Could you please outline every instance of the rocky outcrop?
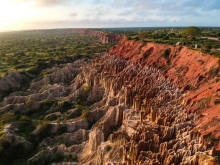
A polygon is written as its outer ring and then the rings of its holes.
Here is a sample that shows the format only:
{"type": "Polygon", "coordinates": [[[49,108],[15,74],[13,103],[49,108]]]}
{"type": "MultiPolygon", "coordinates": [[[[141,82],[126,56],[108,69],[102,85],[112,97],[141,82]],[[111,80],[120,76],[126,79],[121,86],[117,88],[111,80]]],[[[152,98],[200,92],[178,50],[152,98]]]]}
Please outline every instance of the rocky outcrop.
{"type": "Polygon", "coordinates": [[[109,107],[106,113],[93,128],[89,136],[89,141],[85,145],[81,157],[81,164],[107,164],[113,162],[131,164],[194,164],[203,163],[202,157],[206,156],[210,162],[214,160],[213,155],[215,151],[214,144],[207,144],[205,138],[196,128],[196,115],[192,113],[188,113],[188,108],[185,104],[184,99],[183,90],[179,89],[177,85],[172,83],[169,79],[165,78],[159,70],[146,66],[139,62],[133,63],[122,58],[112,55],[108,55],[93,63],[93,67],[98,69],[101,74],[100,80],[109,98],[115,98],[113,107],[109,107]],[[121,157],[116,154],[113,156],[103,149],[108,146],[114,147],[114,149],[121,153],[121,157]],[[116,147],[114,146],[116,143],[121,144],[116,147]]]}
{"type": "Polygon", "coordinates": [[[121,40],[122,39],[121,35],[112,34],[106,33],[105,33],[101,35],[101,42],[104,43],[115,43],[121,40]]]}
{"type": "MultiPolygon", "coordinates": [[[[220,94],[220,83],[219,78],[220,74],[219,59],[210,55],[204,53],[189,49],[183,46],[175,46],[160,44],[153,43],[149,43],[143,44],[142,42],[128,41],[124,38],[121,43],[115,46],[110,50],[108,54],[123,58],[130,61],[134,64],[138,63],[143,66],[153,67],[159,69],[161,73],[180,89],[182,90],[183,96],[183,101],[189,114],[192,112],[197,114],[196,126],[203,135],[210,135],[215,137],[217,142],[220,137],[220,133],[218,128],[220,125],[219,119],[220,105],[218,102],[220,94]]],[[[216,143],[216,150],[220,150],[220,143],[216,143]]]]}
{"type": "Polygon", "coordinates": [[[53,146],[58,143],[64,143],[65,141],[65,144],[80,144],[87,140],[88,140],[88,135],[89,131],[88,130],[80,129],[72,133],[65,133],[61,135],[54,137],[49,137],[43,140],[40,145],[41,147],[48,146],[53,146]]]}
{"type": "MultiPolygon", "coordinates": [[[[50,163],[61,164],[83,164],[124,164],[133,165],[138,164],[161,165],[192,165],[215,164],[219,157],[219,105],[216,101],[219,97],[220,93],[218,77],[219,73],[218,62],[216,58],[189,49],[185,47],[165,45],[150,43],[146,44],[139,42],[123,40],[115,46],[104,56],[93,61],[79,60],[71,64],[61,65],[48,69],[43,70],[43,74],[32,81],[29,88],[25,94],[15,93],[7,97],[1,102],[0,113],[16,112],[16,114],[30,116],[39,120],[44,119],[51,120],[40,123],[32,130],[31,139],[39,150],[31,154],[27,159],[29,164],[46,164],[50,163]]],[[[13,123],[7,130],[6,139],[9,134],[18,137],[19,128],[13,123]]],[[[32,145],[22,136],[20,139],[27,147],[32,145]]],[[[94,35],[100,35],[100,33],[92,31],[94,35]]],[[[24,122],[30,122],[26,118],[24,122]]],[[[37,120],[33,120],[34,125],[37,120]]]]}
{"type": "Polygon", "coordinates": [[[16,89],[20,89],[25,83],[28,79],[28,76],[24,74],[26,73],[20,72],[19,72],[13,71],[15,72],[11,72],[7,73],[7,75],[0,79],[0,99],[4,96],[8,94],[14,90],[16,89]]]}
{"type": "Polygon", "coordinates": [[[80,34],[89,35],[96,36],[103,44],[108,43],[115,43],[121,40],[122,38],[122,36],[118,34],[110,33],[103,32],[99,31],[91,30],[85,30],[80,34]]]}

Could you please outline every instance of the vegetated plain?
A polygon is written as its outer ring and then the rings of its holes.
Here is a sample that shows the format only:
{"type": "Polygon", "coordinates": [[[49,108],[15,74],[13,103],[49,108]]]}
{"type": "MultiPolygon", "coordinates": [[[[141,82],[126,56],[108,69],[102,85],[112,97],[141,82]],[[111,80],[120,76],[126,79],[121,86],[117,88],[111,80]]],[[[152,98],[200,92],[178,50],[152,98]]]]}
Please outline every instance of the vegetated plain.
{"type": "Polygon", "coordinates": [[[84,36],[71,29],[62,29],[60,30],[42,30],[30,31],[14,32],[10,32],[0,33],[0,77],[4,76],[7,72],[15,70],[18,71],[33,71],[39,65],[60,62],[64,62],[71,61],[72,56],[87,56],[93,54],[102,52],[111,47],[111,44],[102,44],[94,37],[88,36],[84,36]]]}
{"type": "Polygon", "coordinates": [[[152,42],[164,44],[176,45],[176,43],[181,42],[186,46],[192,49],[196,49],[205,53],[207,53],[215,56],[220,58],[220,28],[214,27],[168,27],[160,28],[161,27],[154,28],[156,27],[149,28],[142,27],[138,28],[121,28],[105,29],[101,29],[106,32],[110,32],[122,34],[125,34],[129,40],[133,40],[147,42],[152,42]],[[197,48],[195,48],[195,45],[197,45],[197,48]]]}

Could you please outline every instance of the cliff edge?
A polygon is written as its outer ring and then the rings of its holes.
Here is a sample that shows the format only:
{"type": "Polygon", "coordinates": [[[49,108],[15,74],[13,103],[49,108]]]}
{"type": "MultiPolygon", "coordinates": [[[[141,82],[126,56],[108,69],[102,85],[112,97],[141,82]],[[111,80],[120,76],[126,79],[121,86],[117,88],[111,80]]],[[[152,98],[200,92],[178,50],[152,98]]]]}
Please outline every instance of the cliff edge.
{"type": "Polygon", "coordinates": [[[124,38],[100,59],[93,62],[92,68],[96,68],[96,83],[100,84],[105,90],[106,102],[102,102],[105,114],[93,127],[90,133],[88,142],[85,145],[80,155],[80,160],[81,164],[91,164],[95,163],[106,164],[110,163],[133,164],[173,164],[177,165],[200,164],[218,164],[219,154],[219,135],[220,118],[219,114],[220,110],[219,97],[220,92],[219,71],[219,63],[218,58],[181,46],[176,46],[130,41],[124,38]]]}
{"type": "MultiPolygon", "coordinates": [[[[219,59],[210,55],[202,53],[198,51],[192,50],[184,46],[174,46],[161,44],[151,43],[144,43],[132,41],[128,41],[125,37],[120,43],[110,50],[108,54],[116,56],[121,57],[134,63],[138,63],[142,65],[159,69],[162,74],[166,77],[174,84],[179,88],[183,90],[184,99],[183,100],[186,106],[189,113],[192,112],[198,115],[197,123],[197,127],[203,134],[207,134],[211,133],[216,139],[220,139],[220,105],[219,101],[220,97],[220,68],[219,59]]],[[[220,150],[220,146],[219,142],[216,146],[216,150],[220,150]]]]}

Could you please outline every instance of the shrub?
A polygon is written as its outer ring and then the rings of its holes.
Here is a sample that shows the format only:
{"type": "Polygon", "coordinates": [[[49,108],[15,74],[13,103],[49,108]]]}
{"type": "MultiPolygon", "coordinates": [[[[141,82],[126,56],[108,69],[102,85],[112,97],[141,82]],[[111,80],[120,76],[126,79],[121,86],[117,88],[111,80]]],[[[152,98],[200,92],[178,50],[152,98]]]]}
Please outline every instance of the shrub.
{"type": "Polygon", "coordinates": [[[186,27],[188,28],[184,29],[183,34],[188,37],[191,38],[199,36],[201,33],[201,32],[200,28],[192,26],[190,27],[186,27]]]}
{"type": "Polygon", "coordinates": [[[208,72],[209,76],[213,78],[217,76],[219,71],[220,67],[218,68],[214,68],[212,69],[208,72]]]}
{"type": "Polygon", "coordinates": [[[28,105],[30,105],[32,103],[32,99],[31,101],[30,96],[26,101],[25,103],[28,105]]]}
{"type": "Polygon", "coordinates": [[[80,109],[81,110],[85,108],[85,106],[78,104],[76,104],[75,107],[76,109],[80,109]]]}
{"type": "Polygon", "coordinates": [[[68,154],[70,155],[66,155],[64,159],[64,161],[77,161],[78,159],[76,154],[68,154]]]}
{"type": "Polygon", "coordinates": [[[208,98],[202,98],[199,106],[198,109],[199,110],[206,108],[208,108],[211,100],[211,97],[206,97],[208,98]]]}
{"type": "Polygon", "coordinates": [[[86,119],[87,119],[90,111],[87,109],[83,109],[81,114],[81,118],[86,119]]]}
{"type": "Polygon", "coordinates": [[[216,137],[211,134],[208,134],[205,138],[209,143],[213,144],[217,142],[218,140],[216,137]]]}
{"type": "Polygon", "coordinates": [[[0,160],[1,164],[14,164],[16,159],[21,159],[27,156],[28,155],[31,148],[21,141],[17,143],[15,141],[15,144],[12,140],[8,140],[6,136],[4,136],[0,138],[0,160]]]}
{"type": "Polygon", "coordinates": [[[44,121],[40,122],[40,123],[32,133],[32,135],[38,136],[39,139],[41,139],[45,137],[49,136],[49,132],[51,132],[49,130],[50,126],[50,122],[48,121],[44,121]]]}
{"type": "Polygon", "coordinates": [[[62,161],[64,157],[62,153],[58,151],[57,151],[51,156],[50,160],[51,164],[53,162],[58,162],[62,161]]]}
{"type": "Polygon", "coordinates": [[[142,56],[143,58],[147,58],[147,54],[145,52],[142,56]]]}
{"type": "Polygon", "coordinates": [[[169,49],[166,49],[163,54],[163,57],[167,59],[168,59],[171,52],[171,51],[170,47],[169,49]]]}
{"type": "Polygon", "coordinates": [[[0,115],[0,126],[2,123],[2,125],[12,122],[16,120],[16,115],[15,114],[11,112],[6,112],[8,113],[3,113],[5,114],[0,115]]]}
{"type": "Polygon", "coordinates": [[[216,104],[220,104],[220,99],[217,99],[217,101],[216,99],[214,103],[216,104]]]}
{"type": "Polygon", "coordinates": [[[105,151],[108,152],[113,148],[109,145],[108,145],[106,146],[105,147],[105,151]]]}
{"type": "Polygon", "coordinates": [[[162,71],[167,71],[165,70],[169,69],[169,65],[163,65],[158,68],[162,71]]]}
{"type": "Polygon", "coordinates": [[[88,86],[86,86],[84,87],[84,91],[87,92],[92,88],[89,84],[88,86]]]}

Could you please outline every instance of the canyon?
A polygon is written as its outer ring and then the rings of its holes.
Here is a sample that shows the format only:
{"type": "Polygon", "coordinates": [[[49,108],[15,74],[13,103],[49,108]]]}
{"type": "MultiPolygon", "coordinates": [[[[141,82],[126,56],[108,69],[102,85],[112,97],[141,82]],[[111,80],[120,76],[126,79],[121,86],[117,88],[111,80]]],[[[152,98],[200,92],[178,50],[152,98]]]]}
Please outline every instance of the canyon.
{"type": "MultiPolygon", "coordinates": [[[[153,43],[146,43],[129,40],[122,36],[95,31],[83,31],[81,35],[93,35],[100,39],[102,43],[119,42],[104,54],[100,53],[96,59],[76,59],[71,63],[58,65],[44,70],[46,76],[34,78],[25,92],[15,91],[3,99],[0,105],[0,115],[12,112],[23,115],[31,115],[35,118],[40,117],[50,121],[34,129],[29,139],[22,136],[19,132],[22,128],[22,123],[15,122],[6,126],[4,130],[9,150],[21,148],[23,154],[27,154],[34,148],[41,148],[26,159],[29,164],[47,164],[55,152],[63,157],[74,156],[75,161],[59,161],[53,164],[62,165],[81,164],[96,165],[122,164],[133,165],[139,164],[160,165],[217,165],[220,158],[220,103],[220,71],[218,58],[184,47],[153,43]]],[[[7,93],[10,88],[18,88],[27,81],[29,73],[12,72],[0,80],[0,92],[7,93]]],[[[0,160],[8,159],[11,155],[1,150],[0,160]]]]}
{"type": "MultiPolygon", "coordinates": [[[[219,114],[220,106],[214,101],[219,99],[219,83],[217,76],[219,73],[219,68],[218,59],[194,50],[190,50],[186,47],[164,45],[152,43],[146,44],[139,42],[123,40],[110,50],[104,58],[94,64],[103,69],[101,69],[104,74],[104,84],[108,84],[107,89],[111,89],[112,97],[117,98],[117,103],[116,116],[111,118],[116,122],[114,127],[118,127],[117,131],[109,136],[109,141],[102,140],[106,137],[104,130],[106,125],[114,122],[103,121],[102,128],[94,128],[94,133],[91,133],[90,138],[82,157],[87,161],[89,160],[83,157],[91,144],[98,141],[106,141],[97,148],[93,149],[89,155],[94,152],[100,152],[96,154],[102,162],[109,162],[113,157],[127,164],[212,164],[214,155],[219,157],[219,114]],[[104,148],[113,145],[114,155],[106,153],[104,148]],[[103,138],[97,140],[94,134],[99,134],[103,132],[103,138]],[[121,118],[119,127],[117,119],[121,118]],[[121,151],[122,158],[118,155],[121,151]]],[[[102,120],[107,120],[105,116],[102,120]]]]}

